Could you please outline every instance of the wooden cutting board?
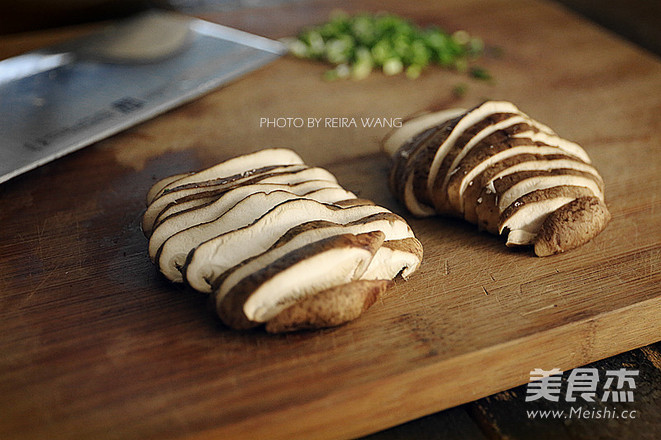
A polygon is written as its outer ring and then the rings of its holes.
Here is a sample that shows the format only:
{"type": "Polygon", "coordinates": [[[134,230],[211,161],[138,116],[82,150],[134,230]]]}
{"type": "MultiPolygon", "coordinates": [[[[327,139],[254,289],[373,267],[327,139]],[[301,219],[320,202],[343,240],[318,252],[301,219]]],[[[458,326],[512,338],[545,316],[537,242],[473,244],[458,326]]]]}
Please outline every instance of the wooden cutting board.
{"type": "MultiPolygon", "coordinates": [[[[414,81],[374,74],[362,82],[322,82],[323,65],[286,58],[190,104],[0,186],[0,396],[0,438],[338,438],[362,435],[527,382],[532,368],[567,369],[661,340],[661,62],[552,4],[530,0],[363,2],[323,2],[210,16],[221,23],[275,38],[292,34],[303,25],[321,22],[335,6],[350,10],[391,10],[427,25],[466,30],[503,49],[502,57],[487,57],[483,63],[496,78],[492,84],[476,82],[456,73],[433,69],[414,81]],[[256,331],[240,333],[226,330],[205,307],[205,297],[164,281],[149,261],[139,225],[147,189],[156,180],[170,174],[202,168],[235,155],[269,146],[288,146],[298,151],[307,163],[328,167],[345,187],[407,217],[425,249],[424,265],[408,282],[400,282],[359,320],[337,329],[275,336],[256,331]],[[260,118],[289,117],[403,117],[424,109],[474,105],[486,98],[511,100],[527,113],[584,146],[604,178],[613,219],[604,233],[583,247],[567,254],[540,259],[527,250],[508,250],[500,238],[478,232],[475,227],[456,220],[410,218],[389,194],[386,182],[388,162],[378,149],[386,128],[260,128],[260,118]],[[454,85],[469,85],[462,99],[452,95],[454,85]]],[[[77,33],[68,29],[0,39],[0,56],[5,57],[77,33]]]]}

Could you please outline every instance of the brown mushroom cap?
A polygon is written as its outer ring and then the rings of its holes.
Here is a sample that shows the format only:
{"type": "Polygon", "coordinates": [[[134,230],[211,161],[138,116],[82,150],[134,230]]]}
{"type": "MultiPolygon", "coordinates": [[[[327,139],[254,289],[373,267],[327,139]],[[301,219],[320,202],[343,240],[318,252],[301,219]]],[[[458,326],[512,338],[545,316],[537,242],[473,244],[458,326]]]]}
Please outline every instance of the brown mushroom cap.
{"type": "Polygon", "coordinates": [[[358,318],[381,297],[388,287],[393,283],[389,280],[359,280],[328,289],[311,296],[307,297],[285,309],[273,318],[266,322],[265,328],[268,333],[279,333],[338,326],[358,318]]]}
{"type": "Polygon", "coordinates": [[[511,204],[501,213],[500,220],[499,233],[502,233],[502,230],[507,227],[508,222],[528,205],[556,198],[570,198],[575,199],[580,197],[595,196],[588,187],[564,185],[536,190],[528,193],[516,200],[516,202],[511,204]]]}
{"type": "Polygon", "coordinates": [[[535,254],[540,257],[567,251],[580,246],[589,241],[600,233],[611,219],[611,215],[603,201],[596,197],[591,196],[587,197],[580,197],[557,210],[549,215],[541,226],[534,248],[535,254]]]}
{"type": "Polygon", "coordinates": [[[499,233],[500,214],[521,197],[536,190],[559,186],[584,186],[589,188],[596,197],[603,198],[603,182],[592,174],[572,169],[555,169],[553,170],[525,171],[514,173],[493,181],[484,187],[478,200],[482,202],[476,206],[476,211],[479,227],[495,234],[499,233]]]}
{"type": "Polygon", "coordinates": [[[587,196],[593,196],[592,191],[587,187],[565,185],[536,190],[521,197],[507,208],[501,215],[499,230],[500,234],[507,233],[507,246],[534,245],[539,229],[549,214],[577,198],[587,196]]]}

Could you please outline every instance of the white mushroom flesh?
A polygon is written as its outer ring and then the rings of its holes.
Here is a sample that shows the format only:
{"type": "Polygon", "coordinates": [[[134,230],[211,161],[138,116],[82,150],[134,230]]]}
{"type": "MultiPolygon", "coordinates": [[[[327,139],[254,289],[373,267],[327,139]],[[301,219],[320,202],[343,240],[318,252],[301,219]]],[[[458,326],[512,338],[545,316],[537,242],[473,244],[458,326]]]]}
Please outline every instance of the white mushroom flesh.
{"type": "Polygon", "coordinates": [[[332,249],[317,255],[304,259],[297,264],[279,273],[267,281],[251,294],[244,305],[243,310],[247,318],[256,322],[266,322],[283,310],[300,299],[338,285],[345,284],[358,278],[365,270],[372,258],[372,254],[368,250],[357,248],[341,249],[332,249]]]}

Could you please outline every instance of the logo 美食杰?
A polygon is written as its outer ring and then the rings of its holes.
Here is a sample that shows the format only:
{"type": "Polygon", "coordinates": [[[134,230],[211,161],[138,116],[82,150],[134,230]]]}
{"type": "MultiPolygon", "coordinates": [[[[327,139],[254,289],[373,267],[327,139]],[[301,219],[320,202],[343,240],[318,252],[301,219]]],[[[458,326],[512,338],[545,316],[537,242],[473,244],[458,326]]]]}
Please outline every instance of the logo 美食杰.
{"type": "Polygon", "coordinates": [[[530,381],[527,386],[525,401],[530,402],[544,400],[552,402],[587,403],[600,403],[599,408],[573,406],[567,411],[562,409],[556,410],[528,410],[528,418],[584,418],[597,419],[601,418],[616,419],[636,418],[636,410],[609,408],[605,405],[612,403],[634,402],[635,379],[639,374],[639,370],[629,370],[622,368],[615,370],[607,370],[602,378],[597,368],[579,368],[573,369],[566,379],[566,385],[563,390],[563,372],[557,368],[546,370],[536,368],[530,372],[530,381]],[[603,379],[603,386],[599,386],[603,379]]]}

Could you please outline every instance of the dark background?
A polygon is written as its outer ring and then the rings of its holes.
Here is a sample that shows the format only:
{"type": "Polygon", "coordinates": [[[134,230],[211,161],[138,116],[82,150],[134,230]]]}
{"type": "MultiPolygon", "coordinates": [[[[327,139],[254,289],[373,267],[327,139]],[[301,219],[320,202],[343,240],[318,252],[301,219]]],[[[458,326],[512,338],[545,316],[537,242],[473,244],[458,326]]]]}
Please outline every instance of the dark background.
{"type": "MultiPolygon", "coordinates": [[[[243,8],[253,8],[280,3],[299,3],[303,5],[310,0],[59,0],[55,1],[43,0],[0,0],[0,34],[6,34],[122,17],[152,7],[158,7],[172,9],[193,14],[199,14],[243,8]]],[[[548,0],[559,3],[638,45],[656,54],[661,56],[661,1],[657,0],[548,0]]]]}

